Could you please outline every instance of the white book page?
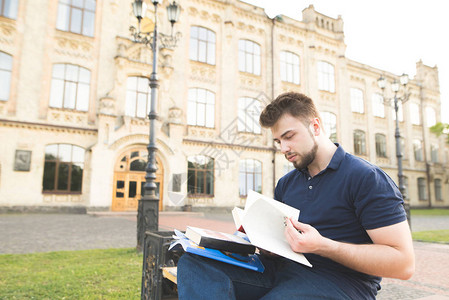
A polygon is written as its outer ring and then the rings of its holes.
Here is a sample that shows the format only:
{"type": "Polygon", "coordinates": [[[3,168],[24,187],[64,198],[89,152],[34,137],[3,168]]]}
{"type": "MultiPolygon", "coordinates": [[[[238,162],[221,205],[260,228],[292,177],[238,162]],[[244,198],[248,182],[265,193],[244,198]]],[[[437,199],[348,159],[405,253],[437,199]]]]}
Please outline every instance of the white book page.
{"type": "MultiPolygon", "coordinates": [[[[311,267],[311,265],[305,257],[301,254],[293,251],[287,241],[284,235],[285,226],[284,223],[284,217],[299,216],[299,211],[295,208],[279,210],[277,205],[273,205],[272,201],[279,202],[274,200],[268,201],[265,199],[259,198],[253,202],[249,208],[245,210],[245,214],[242,221],[246,234],[253,245],[311,267]],[[284,213],[284,211],[292,212],[296,215],[291,215],[284,213]]],[[[285,206],[288,206],[280,202],[279,203],[285,206]]]]}
{"type": "Polygon", "coordinates": [[[276,209],[281,211],[284,215],[288,217],[292,217],[296,220],[299,220],[299,216],[300,212],[299,210],[295,208],[273,199],[263,195],[252,190],[250,190],[249,189],[245,207],[245,211],[247,211],[254,204],[256,200],[261,199],[262,199],[267,202],[274,206],[276,209]]]}

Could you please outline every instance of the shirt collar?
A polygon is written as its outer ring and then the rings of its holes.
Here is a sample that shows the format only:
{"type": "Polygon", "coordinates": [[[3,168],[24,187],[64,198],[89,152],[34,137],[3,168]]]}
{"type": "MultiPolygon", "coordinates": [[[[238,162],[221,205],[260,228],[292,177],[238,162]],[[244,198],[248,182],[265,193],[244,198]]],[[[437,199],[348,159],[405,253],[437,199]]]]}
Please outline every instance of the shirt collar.
{"type": "MultiPolygon", "coordinates": [[[[336,143],[335,144],[337,147],[337,149],[334,154],[331,160],[326,168],[320,172],[318,173],[320,174],[324,173],[327,169],[330,169],[337,170],[344,158],[346,154],[346,152],[340,144],[336,143]]],[[[301,170],[301,172],[307,175],[309,174],[307,168],[305,168],[301,170]]]]}
{"type": "Polygon", "coordinates": [[[327,168],[334,169],[334,170],[338,169],[346,154],[346,152],[343,148],[342,146],[337,143],[334,144],[337,146],[337,149],[332,158],[327,168]]]}

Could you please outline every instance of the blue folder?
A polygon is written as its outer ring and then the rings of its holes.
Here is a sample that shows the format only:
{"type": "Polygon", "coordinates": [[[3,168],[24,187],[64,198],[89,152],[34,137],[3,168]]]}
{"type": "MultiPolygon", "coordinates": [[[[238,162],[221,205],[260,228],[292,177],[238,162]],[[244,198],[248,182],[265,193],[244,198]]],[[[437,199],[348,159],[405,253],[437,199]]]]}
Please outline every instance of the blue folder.
{"type": "Polygon", "coordinates": [[[192,241],[187,238],[181,231],[175,230],[175,236],[173,236],[175,239],[170,246],[169,251],[177,245],[181,245],[185,252],[186,252],[210,258],[219,261],[259,272],[264,272],[264,267],[257,254],[247,255],[243,255],[235,253],[231,253],[214,249],[207,248],[201,247],[196,244],[192,241]]]}

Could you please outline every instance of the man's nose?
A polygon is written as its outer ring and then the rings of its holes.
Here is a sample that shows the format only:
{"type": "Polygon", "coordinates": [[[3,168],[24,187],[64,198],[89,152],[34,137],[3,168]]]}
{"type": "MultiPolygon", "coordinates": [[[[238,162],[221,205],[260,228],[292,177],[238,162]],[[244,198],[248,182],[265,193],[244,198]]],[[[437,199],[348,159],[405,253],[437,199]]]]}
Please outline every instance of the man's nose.
{"type": "Polygon", "coordinates": [[[285,142],[281,141],[279,145],[280,147],[281,152],[284,154],[288,153],[289,151],[290,153],[290,147],[287,142],[285,142]]]}

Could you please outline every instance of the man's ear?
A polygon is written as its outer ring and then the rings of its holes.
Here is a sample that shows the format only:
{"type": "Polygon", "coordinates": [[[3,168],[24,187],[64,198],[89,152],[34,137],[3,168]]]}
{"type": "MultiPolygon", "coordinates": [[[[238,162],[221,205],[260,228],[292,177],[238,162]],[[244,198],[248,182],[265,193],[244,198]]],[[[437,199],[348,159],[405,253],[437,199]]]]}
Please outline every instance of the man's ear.
{"type": "Polygon", "coordinates": [[[312,124],[312,131],[313,135],[317,136],[321,134],[321,123],[319,118],[314,118],[312,124]]]}

